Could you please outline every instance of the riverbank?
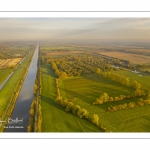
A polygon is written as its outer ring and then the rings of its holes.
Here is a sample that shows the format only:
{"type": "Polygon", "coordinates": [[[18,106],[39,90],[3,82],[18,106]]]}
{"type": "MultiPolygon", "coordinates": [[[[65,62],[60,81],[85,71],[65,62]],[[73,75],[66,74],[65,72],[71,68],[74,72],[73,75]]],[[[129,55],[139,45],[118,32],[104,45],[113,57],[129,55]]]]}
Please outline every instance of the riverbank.
{"type": "Polygon", "coordinates": [[[31,104],[33,100],[34,95],[33,94],[34,86],[34,82],[36,77],[37,69],[37,64],[39,48],[39,44],[38,44],[34,52],[34,54],[31,60],[31,62],[28,68],[28,71],[22,86],[16,101],[15,106],[12,113],[10,117],[11,118],[15,120],[17,118],[18,120],[22,120],[22,122],[21,124],[17,123],[9,124],[9,122],[5,129],[4,132],[27,132],[27,127],[29,120],[29,111],[31,104]]]}
{"type": "MultiPolygon", "coordinates": [[[[11,114],[14,108],[16,100],[18,96],[20,91],[25,78],[28,71],[28,68],[32,59],[32,57],[34,53],[34,50],[33,52],[29,54],[18,68],[11,77],[0,92],[0,117],[2,121],[7,121],[11,114]]],[[[3,123],[0,128],[0,132],[2,132],[4,129],[5,124],[3,123]]]]}

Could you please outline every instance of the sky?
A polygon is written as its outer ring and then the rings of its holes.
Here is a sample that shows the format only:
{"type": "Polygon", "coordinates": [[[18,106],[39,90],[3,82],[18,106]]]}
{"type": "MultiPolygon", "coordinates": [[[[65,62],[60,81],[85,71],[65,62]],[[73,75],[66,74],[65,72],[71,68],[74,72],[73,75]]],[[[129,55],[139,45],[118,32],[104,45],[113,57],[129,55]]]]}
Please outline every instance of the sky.
{"type": "Polygon", "coordinates": [[[30,40],[39,41],[45,41],[43,40],[50,41],[64,40],[73,41],[104,41],[150,41],[150,18],[0,18],[0,41],[21,41],[25,40],[30,41],[30,40]]]}

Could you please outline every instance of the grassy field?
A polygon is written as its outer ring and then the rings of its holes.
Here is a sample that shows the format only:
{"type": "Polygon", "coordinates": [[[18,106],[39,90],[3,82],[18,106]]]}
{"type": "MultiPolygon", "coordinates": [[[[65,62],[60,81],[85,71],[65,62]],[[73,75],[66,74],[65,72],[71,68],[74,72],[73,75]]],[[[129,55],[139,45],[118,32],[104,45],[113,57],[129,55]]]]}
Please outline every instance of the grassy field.
{"type": "Polygon", "coordinates": [[[42,93],[41,97],[42,115],[42,132],[101,132],[101,130],[97,127],[91,123],[83,119],[81,119],[68,112],[67,112],[60,106],[55,102],[56,96],[56,92],[55,77],[54,73],[51,69],[49,65],[43,65],[42,68],[42,93]]]}
{"type": "Polygon", "coordinates": [[[24,68],[29,61],[31,56],[30,54],[22,63],[14,73],[5,85],[0,92],[0,115],[2,114],[6,107],[9,100],[14,93],[15,91],[16,86],[19,81],[19,80],[22,76],[24,69],[24,68]]]}
{"type": "Polygon", "coordinates": [[[118,96],[121,94],[127,95],[131,95],[132,94],[134,90],[130,88],[124,86],[120,84],[103,77],[103,76],[92,74],[93,75],[88,75],[84,77],[76,77],[63,79],[59,80],[59,81],[61,88],[60,87],[61,92],[61,96],[69,99],[78,98],[76,99],[81,99],[89,104],[91,104],[97,99],[95,98],[99,98],[100,95],[105,92],[108,93],[109,96],[118,96]]]}
{"type": "MultiPolygon", "coordinates": [[[[137,98],[131,99],[115,102],[111,102],[100,105],[91,105],[94,101],[101,93],[106,92],[111,96],[115,96],[122,94],[130,94],[132,91],[132,89],[126,88],[119,84],[109,80],[97,75],[87,75],[89,76],[82,77],[78,77],[63,79],[59,81],[61,93],[62,96],[67,98],[70,99],[74,99],[74,104],[77,104],[86,109],[91,113],[95,113],[99,115],[100,120],[100,124],[105,127],[109,130],[113,132],[149,132],[150,130],[150,105],[149,105],[142,107],[138,107],[131,109],[124,110],[111,113],[106,111],[108,107],[112,105],[116,105],[124,103],[134,102],[138,100],[137,98]]],[[[141,80],[138,78],[142,77],[134,73],[128,74],[128,72],[123,73],[121,72],[119,73],[125,75],[125,73],[134,79],[136,79],[143,85],[147,82],[148,76],[141,80]]],[[[147,90],[150,85],[148,87],[148,82],[145,87],[147,90]]]]}
{"type": "Polygon", "coordinates": [[[150,74],[146,73],[134,73],[130,71],[114,71],[114,73],[120,74],[124,76],[128,77],[132,80],[136,80],[137,81],[141,84],[142,88],[143,89],[149,91],[150,89],[150,82],[149,84],[150,80],[150,74]]]}
{"type": "Polygon", "coordinates": [[[12,69],[2,69],[4,70],[0,69],[0,84],[3,82],[12,71],[12,69]]]}
{"type": "Polygon", "coordinates": [[[99,54],[100,54],[112,57],[121,59],[130,61],[131,62],[135,64],[150,64],[150,57],[149,56],[145,56],[136,54],[125,53],[121,52],[99,52],[99,54]]]}

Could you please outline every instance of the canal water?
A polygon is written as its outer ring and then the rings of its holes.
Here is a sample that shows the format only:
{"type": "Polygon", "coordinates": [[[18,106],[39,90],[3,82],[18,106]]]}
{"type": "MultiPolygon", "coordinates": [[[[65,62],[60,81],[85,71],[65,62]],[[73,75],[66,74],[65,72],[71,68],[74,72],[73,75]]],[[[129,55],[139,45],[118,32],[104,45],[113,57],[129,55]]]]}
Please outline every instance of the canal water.
{"type": "Polygon", "coordinates": [[[29,120],[30,115],[29,114],[30,107],[33,99],[34,97],[34,86],[37,70],[38,55],[39,49],[39,43],[37,46],[31,62],[29,67],[28,72],[24,81],[22,88],[18,97],[16,101],[16,103],[13,111],[11,116],[10,117],[8,121],[8,123],[5,127],[4,132],[27,132],[27,128],[29,120]]]}

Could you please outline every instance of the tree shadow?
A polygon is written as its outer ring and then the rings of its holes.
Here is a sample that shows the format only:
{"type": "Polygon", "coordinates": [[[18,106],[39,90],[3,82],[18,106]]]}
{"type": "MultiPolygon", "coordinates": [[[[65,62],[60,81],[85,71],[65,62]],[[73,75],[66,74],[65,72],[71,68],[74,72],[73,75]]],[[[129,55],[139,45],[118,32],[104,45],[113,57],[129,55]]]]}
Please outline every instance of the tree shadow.
{"type": "Polygon", "coordinates": [[[49,105],[50,105],[55,108],[67,113],[69,113],[65,111],[63,107],[56,103],[55,100],[54,100],[51,98],[46,97],[42,95],[41,96],[41,101],[42,101],[48,104],[49,105]]]}
{"type": "Polygon", "coordinates": [[[44,74],[52,76],[54,78],[56,78],[56,76],[50,65],[42,65],[40,66],[44,69],[42,69],[42,74],[44,74]]]}

